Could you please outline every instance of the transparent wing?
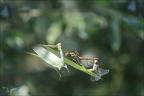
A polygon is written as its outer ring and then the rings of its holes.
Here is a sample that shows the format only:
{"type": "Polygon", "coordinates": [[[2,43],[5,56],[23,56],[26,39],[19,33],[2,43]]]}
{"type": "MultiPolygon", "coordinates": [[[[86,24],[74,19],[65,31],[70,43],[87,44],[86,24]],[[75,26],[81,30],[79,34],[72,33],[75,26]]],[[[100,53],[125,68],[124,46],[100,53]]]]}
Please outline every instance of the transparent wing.
{"type": "Polygon", "coordinates": [[[100,76],[96,76],[96,77],[91,76],[90,80],[93,82],[96,81],[100,80],[102,78],[100,76]]]}
{"type": "Polygon", "coordinates": [[[108,69],[98,68],[96,72],[97,74],[101,76],[105,75],[109,73],[109,70],[108,69]]]}
{"type": "Polygon", "coordinates": [[[96,77],[91,76],[90,79],[92,82],[96,81],[96,77]]]}
{"type": "Polygon", "coordinates": [[[90,79],[92,82],[100,80],[102,76],[108,74],[109,72],[109,70],[107,69],[98,68],[95,72],[95,74],[98,76],[94,77],[92,75],[90,79]]]}
{"type": "Polygon", "coordinates": [[[93,81],[91,82],[97,81],[101,79],[101,74],[98,74],[100,73],[96,71],[96,73],[95,71],[96,77],[91,76],[90,80],[93,81]]]}

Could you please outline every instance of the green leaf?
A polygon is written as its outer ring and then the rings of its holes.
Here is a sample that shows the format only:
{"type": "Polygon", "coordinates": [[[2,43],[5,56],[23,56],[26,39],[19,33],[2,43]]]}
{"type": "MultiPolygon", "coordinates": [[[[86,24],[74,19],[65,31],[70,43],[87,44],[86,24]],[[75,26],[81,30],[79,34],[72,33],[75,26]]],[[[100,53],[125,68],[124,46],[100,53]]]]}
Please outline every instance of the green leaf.
{"type": "Polygon", "coordinates": [[[55,42],[62,32],[62,28],[61,30],[62,26],[62,22],[61,21],[57,21],[57,22],[52,23],[48,29],[46,37],[47,43],[52,44],[55,42]]]}
{"type": "MultiPolygon", "coordinates": [[[[95,74],[89,70],[85,68],[84,68],[77,64],[66,58],[64,58],[64,62],[69,65],[77,69],[78,70],[79,70],[88,74],[92,76],[96,77],[96,74],[95,74]]],[[[54,50],[49,47],[44,47],[53,53],[57,56],[60,57],[60,54],[54,50]]]]}
{"type": "Polygon", "coordinates": [[[114,18],[111,23],[112,23],[112,34],[110,38],[111,38],[111,46],[114,52],[115,50],[115,52],[119,51],[121,44],[121,36],[120,31],[119,20],[116,18],[114,18]]]}
{"type": "Polygon", "coordinates": [[[38,46],[33,47],[33,49],[38,55],[38,56],[50,65],[56,68],[63,67],[64,66],[64,62],[57,56],[48,50],[47,50],[44,48],[38,45],[38,46]]]}
{"type": "Polygon", "coordinates": [[[32,53],[28,52],[24,52],[26,53],[33,56],[40,58],[37,54],[32,53]]]}
{"type": "MultiPolygon", "coordinates": [[[[84,68],[79,65],[64,57],[64,62],[70,66],[73,67],[78,70],[86,73],[92,76],[96,77],[96,74],[95,74],[89,70],[85,68],[84,68]]],[[[48,46],[42,46],[45,48],[60,58],[60,54],[48,46]]],[[[27,52],[26,53],[28,54],[39,58],[41,57],[33,53],[27,52]]]]}
{"type": "MultiPolygon", "coordinates": [[[[63,53],[61,47],[61,43],[59,43],[55,45],[39,45],[45,48],[49,47],[52,48],[57,48],[60,52],[60,57],[63,64],[62,66],[59,66],[59,70],[61,67],[65,67],[69,73],[69,70],[66,64],[64,64],[64,58],[63,53]]],[[[55,61],[55,60],[54,59],[54,61],[55,61]]]]}
{"type": "MultiPolygon", "coordinates": [[[[51,68],[54,68],[58,73],[59,74],[59,81],[61,79],[61,74],[58,72],[57,68],[61,67],[64,64],[61,60],[60,58],[59,58],[51,52],[50,52],[44,49],[44,48],[39,46],[38,47],[33,48],[35,52],[37,53],[38,55],[34,54],[34,53],[30,53],[30,52],[24,52],[30,55],[43,59],[46,62],[50,65],[51,68]],[[55,62],[55,59],[58,59],[58,62],[55,62]],[[44,51],[40,49],[43,48],[44,49],[44,51]],[[62,65],[59,64],[61,61],[62,65]],[[56,57],[55,59],[52,58],[56,57]],[[51,53],[52,55],[50,56],[51,53]],[[46,51],[45,53],[44,51],[46,51]],[[49,53],[49,55],[47,53],[49,53]],[[53,57],[51,58],[51,56],[53,57]],[[50,57],[50,58],[49,57],[50,57]],[[60,62],[59,61],[60,61],[60,62]]],[[[66,67],[67,68],[67,66],[65,64],[64,67],[66,67]]],[[[68,71],[70,70],[67,69],[68,71]]],[[[57,61],[57,60],[56,60],[57,61]]]]}

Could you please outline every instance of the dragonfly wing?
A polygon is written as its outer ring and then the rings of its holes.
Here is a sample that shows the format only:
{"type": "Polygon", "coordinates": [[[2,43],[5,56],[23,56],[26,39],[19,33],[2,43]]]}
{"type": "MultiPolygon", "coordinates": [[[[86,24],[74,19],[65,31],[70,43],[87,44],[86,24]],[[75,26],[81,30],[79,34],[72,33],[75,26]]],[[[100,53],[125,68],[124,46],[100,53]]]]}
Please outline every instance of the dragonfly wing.
{"type": "Polygon", "coordinates": [[[101,79],[101,77],[94,77],[92,75],[90,79],[92,82],[97,81],[101,79]]]}
{"type": "Polygon", "coordinates": [[[91,82],[97,81],[101,79],[101,74],[100,74],[97,72],[95,72],[96,76],[97,77],[91,76],[90,80],[93,81],[91,82]]]}
{"type": "Polygon", "coordinates": [[[91,76],[90,80],[93,82],[96,81],[100,80],[102,76],[108,74],[109,72],[109,70],[107,69],[98,68],[95,73],[96,75],[96,77],[91,76]]]}
{"type": "Polygon", "coordinates": [[[92,82],[96,81],[95,77],[91,76],[90,79],[92,82]]]}
{"type": "Polygon", "coordinates": [[[101,76],[105,75],[109,73],[109,70],[108,69],[98,68],[96,72],[98,74],[101,76]]]}

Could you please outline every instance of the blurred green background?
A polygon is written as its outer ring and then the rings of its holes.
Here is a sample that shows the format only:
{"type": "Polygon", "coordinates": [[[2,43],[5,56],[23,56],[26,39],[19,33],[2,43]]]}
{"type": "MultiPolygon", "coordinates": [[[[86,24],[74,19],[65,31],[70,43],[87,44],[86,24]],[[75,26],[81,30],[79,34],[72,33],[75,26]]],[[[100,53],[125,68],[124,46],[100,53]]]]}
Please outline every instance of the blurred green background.
{"type": "MultiPolygon", "coordinates": [[[[144,18],[144,4],[143,0],[74,0],[27,0],[0,0],[0,29],[1,33],[0,54],[1,67],[0,76],[0,82],[1,90],[5,87],[9,89],[13,93],[22,96],[66,96],[64,95],[73,96],[109,96],[107,95],[116,96],[126,96],[130,95],[137,96],[144,96],[143,81],[143,67],[144,59],[143,55],[144,45],[144,18]],[[69,74],[62,74],[62,78],[59,82],[59,77],[56,71],[46,66],[46,63],[40,59],[34,57],[24,53],[26,51],[33,52],[32,47],[38,44],[56,44],[58,43],[62,43],[62,48],[64,52],[78,50],[81,56],[90,57],[96,57],[100,58],[99,66],[105,69],[109,69],[110,71],[108,75],[103,76],[104,81],[92,82],[90,80],[90,76],[69,66],[70,72],[69,74]]],[[[2,92],[1,95],[5,95],[2,92]]]]}

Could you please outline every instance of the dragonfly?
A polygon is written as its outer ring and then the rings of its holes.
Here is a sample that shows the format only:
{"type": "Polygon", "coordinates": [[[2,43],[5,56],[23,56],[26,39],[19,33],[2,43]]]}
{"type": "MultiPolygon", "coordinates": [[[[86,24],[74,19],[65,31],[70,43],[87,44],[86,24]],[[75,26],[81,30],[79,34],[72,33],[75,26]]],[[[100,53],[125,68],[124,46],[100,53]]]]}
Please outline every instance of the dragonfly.
{"type": "Polygon", "coordinates": [[[105,75],[109,73],[109,70],[107,69],[100,68],[96,63],[98,62],[94,60],[90,63],[93,63],[93,67],[90,69],[88,69],[96,74],[96,77],[91,76],[90,79],[92,82],[97,81],[101,79],[104,80],[101,78],[104,74],[105,75]]]}
{"type": "Polygon", "coordinates": [[[109,72],[109,70],[107,69],[100,68],[97,64],[97,63],[99,60],[99,58],[88,58],[79,56],[79,54],[76,50],[73,52],[65,52],[65,56],[72,61],[76,63],[85,68],[81,63],[81,60],[91,60],[92,66],[92,68],[88,69],[91,71],[95,73],[96,75],[96,77],[91,76],[90,80],[93,81],[91,82],[97,81],[103,78],[100,78],[104,75],[108,74],[109,72]]]}
{"type": "Polygon", "coordinates": [[[82,65],[80,60],[94,60],[98,62],[99,60],[99,58],[88,58],[79,56],[79,54],[77,50],[73,51],[75,52],[65,52],[65,56],[72,61],[80,65],[80,66],[84,66],[82,65]]]}

